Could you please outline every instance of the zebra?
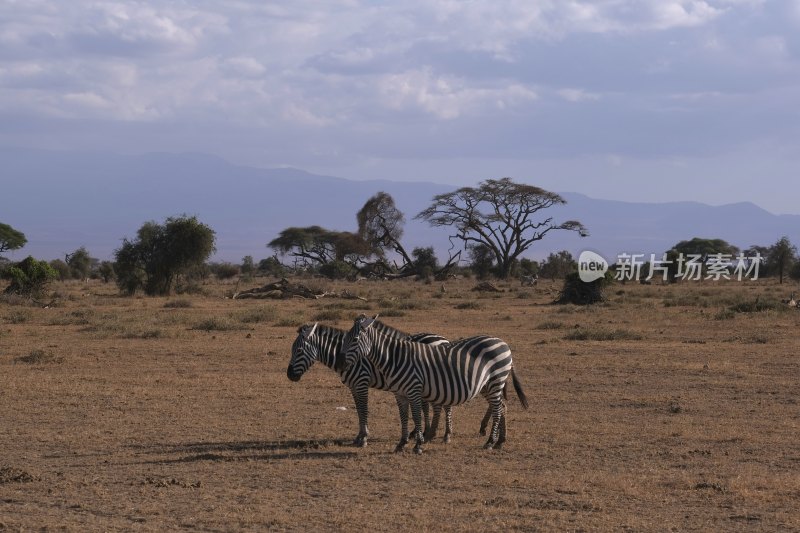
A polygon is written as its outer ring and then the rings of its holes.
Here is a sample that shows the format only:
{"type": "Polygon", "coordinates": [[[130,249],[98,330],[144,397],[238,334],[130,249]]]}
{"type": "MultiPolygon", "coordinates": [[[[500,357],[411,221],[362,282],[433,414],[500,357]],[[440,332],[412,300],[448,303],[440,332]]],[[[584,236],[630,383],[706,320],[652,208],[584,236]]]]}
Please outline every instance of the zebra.
{"type": "MultiPolygon", "coordinates": [[[[304,373],[318,360],[334,370],[336,358],[341,349],[346,331],[316,323],[302,326],[298,329],[298,335],[292,346],[291,357],[287,370],[287,377],[293,382],[299,381],[304,373]]],[[[359,420],[359,432],[352,444],[361,447],[367,446],[368,432],[368,391],[370,387],[387,391],[386,379],[368,360],[364,359],[359,364],[351,366],[347,371],[337,371],[342,381],[350,388],[355,404],[359,420]]],[[[386,335],[403,337],[429,345],[447,344],[449,341],[444,337],[430,333],[422,333],[408,335],[381,322],[376,322],[375,327],[386,335]]],[[[434,405],[432,422],[428,424],[427,403],[424,407],[425,423],[426,427],[425,438],[429,440],[434,438],[438,427],[442,406],[434,405]]],[[[395,395],[400,415],[402,432],[407,435],[408,401],[404,396],[395,395]]],[[[450,442],[452,434],[452,415],[450,407],[445,407],[445,426],[444,443],[450,442]]]]}
{"type": "MultiPolygon", "coordinates": [[[[517,394],[524,408],[528,407],[527,399],[513,368],[510,347],[500,339],[488,336],[475,336],[444,345],[425,345],[386,335],[375,327],[377,315],[372,318],[358,317],[344,339],[344,353],[337,357],[336,370],[346,372],[363,360],[368,360],[385,375],[387,388],[397,395],[405,396],[410,404],[414,423],[415,453],[422,453],[424,438],[421,426],[421,404],[423,400],[442,405],[459,405],[481,394],[488,400],[493,420],[490,434],[484,448],[500,447],[506,441],[506,421],[503,396],[506,380],[510,374],[517,394]]],[[[401,452],[409,440],[404,432],[394,451],[401,452]]]]}
{"type": "Polygon", "coordinates": [[[538,282],[538,277],[537,273],[532,275],[522,275],[520,278],[521,286],[536,286],[538,282]]]}

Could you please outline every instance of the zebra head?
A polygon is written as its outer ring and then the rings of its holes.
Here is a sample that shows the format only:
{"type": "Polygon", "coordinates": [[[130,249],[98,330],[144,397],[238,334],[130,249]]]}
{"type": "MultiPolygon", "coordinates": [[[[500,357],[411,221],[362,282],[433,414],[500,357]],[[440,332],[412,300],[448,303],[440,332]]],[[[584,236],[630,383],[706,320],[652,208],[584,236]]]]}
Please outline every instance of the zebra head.
{"type": "Polygon", "coordinates": [[[287,370],[287,377],[292,381],[299,381],[304,373],[315,363],[319,356],[317,344],[310,342],[317,328],[317,323],[314,324],[301,326],[298,330],[298,335],[292,346],[291,358],[287,370]]]}
{"type": "Polygon", "coordinates": [[[337,356],[335,368],[340,373],[345,372],[363,356],[367,354],[372,346],[372,341],[367,333],[372,325],[378,317],[378,314],[371,318],[362,315],[355,319],[354,324],[350,331],[345,335],[340,352],[337,356]]]}

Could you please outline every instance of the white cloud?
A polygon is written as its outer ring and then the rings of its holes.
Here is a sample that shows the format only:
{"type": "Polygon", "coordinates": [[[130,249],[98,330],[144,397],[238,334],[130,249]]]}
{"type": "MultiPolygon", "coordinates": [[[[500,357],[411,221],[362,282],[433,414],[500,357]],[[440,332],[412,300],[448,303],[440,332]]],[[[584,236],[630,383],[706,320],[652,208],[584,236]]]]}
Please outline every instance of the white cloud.
{"type": "Polygon", "coordinates": [[[536,92],[519,84],[511,84],[506,87],[478,87],[470,86],[462,79],[434,74],[429,67],[383,76],[378,83],[378,88],[383,100],[390,108],[398,110],[421,110],[440,119],[451,120],[464,115],[480,113],[492,108],[505,109],[537,98],[536,92]]]}
{"type": "Polygon", "coordinates": [[[246,77],[258,77],[264,74],[266,70],[264,66],[259,61],[252,57],[241,56],[239,57],[231,57],[224,60],[223,63],[225,68],[229,74],[246,77]]]}
{"type": "Polygon", "coordinates": [[[559,96],[565,100],[571,102],[576,102],[591,101],[600,99],[600,94],[588,92],[582,89],[570,88],[564,88],[556,91],[559,96]]]}

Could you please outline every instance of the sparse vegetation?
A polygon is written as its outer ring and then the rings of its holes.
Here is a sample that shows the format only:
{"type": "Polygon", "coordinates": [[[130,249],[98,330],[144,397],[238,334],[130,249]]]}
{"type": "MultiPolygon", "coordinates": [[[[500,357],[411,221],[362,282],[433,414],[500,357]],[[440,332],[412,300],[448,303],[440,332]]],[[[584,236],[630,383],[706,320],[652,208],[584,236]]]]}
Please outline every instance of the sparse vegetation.
{"type": "Polygon", "coordinates": [[[48,505],[60,498],[105,511],[102,516],[80,512],[46,514],[50,507],[6,505],[1,522],[18,530],[62,526],[73,529],[130,529],[133,516],[152,529],[176,529],[183,523],[208,529],[345,530],[355,518],[366,528],[380,530],[388,520],[426,530],[440,528],[443,519],[454,529],[525,529],[537,524],[543,529],[651,529],[654,522],[676,530],[761,528],[767,530],[800,528],[793,505],[796,488],[793,459],[795,398],[798,363],[795,346],[800,311],[780,303],[793,290],[774,279],[745,284],[626,285],[609,292],[614,306],[548,305],[560,286],[544,278],[535,289],[522,291],[517,282],[497,283],[505,291],[480,300],[471,290],[476,280],[447,280],[445,294],[411,280],[393,282],[301,281],[325,284],[325,290],[358,292],[370,301],[340,299],[231,300],[222,297],[231,284],[211,278],[203,282],[207,293],[168,298],[120,297],[115,287],[99,280],[52,282],[59,306],[0,301],[0,372],[5,438],[0,488],[13,491],[23,487],[28,500],[48,505]],[[535,391],[536,410],[524,411],[509,394],[509,440],[501,452],[484,453],[476,431],[486,405],[476,400],[454,410],[456,438],[446,446],[435,438],[421,458],[391,454],[398,433],[397,408],[390,395],[370,395],[370,446],[362,450],[349,446],[357,419],[350,394],[335,373],[318,364],[297,384],[285,378],[290,347],[301,324],[318,321],[340,327],[362,312],[375,313],[403,331],[431,331],[454,339],[478,333],[496,335],[512,344],[516,371],[527,391],[535,391]],[[371,495],[380,496],[381,515],[347,505],[371,495]],[[502,465],[501,470],[483,469],[491,484],[476,483],[474,464],[502,465]],[[400,504],[413,495],[419,496],[414,511],[400,504]],[[344,518],[326,512],[332,507],[350,509],[344,518]],[[196,496],[216,504],[214,510],[198,504],[196,496]],[[297,505],[310,502],[298,522],[297,505]],[[71,480],[91,480],[90,490],[71,480]],[[455,305],[478,303],[464,312],[455,305]],[[19,488],[11,483],[35,481],[19,488]]]}
{"type": "Polygon", "coordinates": [[[51,353],[40,349],[30,351],[29,355],[21,356],[15,359],[16,362],[34,365],[51,364],[56,363],[54,364],[63,363],[63,357],[58,357],[51,353]]]}
{"type": "Polygon", "coordinates": [[[191,300],[184,298],[173,299],[169,300],[164,304],[164,308],[189,308],[193,305],[191,300]]]}
{"type": "Polygon", "coordinates": [[[572,340],[587,341],[585,340],[599,341],[642,340],[643,337],[640,334],[623,329],[615,329],[611,330],[601,329],[578,328],[564,335],[564,340],[572,340]]]}

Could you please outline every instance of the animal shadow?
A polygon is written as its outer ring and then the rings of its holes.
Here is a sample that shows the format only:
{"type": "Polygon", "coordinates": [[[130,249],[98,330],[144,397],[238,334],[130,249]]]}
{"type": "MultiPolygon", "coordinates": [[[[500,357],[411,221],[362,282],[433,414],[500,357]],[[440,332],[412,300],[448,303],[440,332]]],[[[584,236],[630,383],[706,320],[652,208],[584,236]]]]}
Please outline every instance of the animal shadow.
{"type": "Polygon", "coordinates": [[[194,442],[170,444],[159,444],[151,446],[138,446],[155,455],[161,455],[165,457],[144,462],[153,464],[180,463],[207,461],[227,462],[260,460],[275,461],[288,459],[343,458],[358,455],[354,450],[340,450],[336,448],[351,447],[351,441],[343,439],[310,439],[306,440],[257,441],[207,442],[194,442]]]}

